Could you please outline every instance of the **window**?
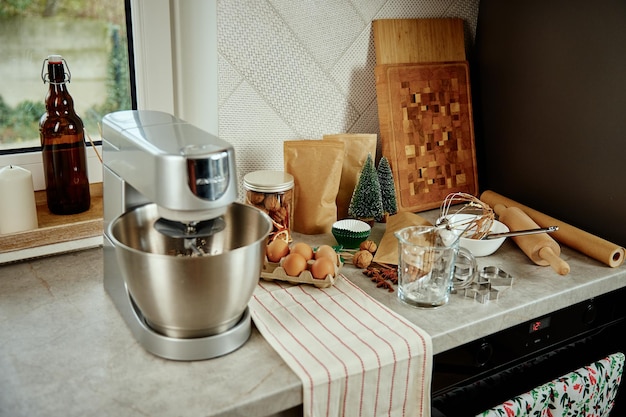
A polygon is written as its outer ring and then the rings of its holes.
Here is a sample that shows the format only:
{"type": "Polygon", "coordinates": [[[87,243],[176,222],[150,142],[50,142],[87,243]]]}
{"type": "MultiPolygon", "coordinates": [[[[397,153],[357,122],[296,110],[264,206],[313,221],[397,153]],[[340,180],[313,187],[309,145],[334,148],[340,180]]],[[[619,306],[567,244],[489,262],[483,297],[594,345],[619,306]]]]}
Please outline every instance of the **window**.
{"type": "MultiPolygon", "coordinates": [[[[98,116],[88,119],[86,112],[92,108],[91,97],[83,98],[77,86],[84,76],[82,65],[86,55],[79,55],[75,58],[66,53],[68,46],[47,45],[53,40],[45,36],[40,43],[31,43],[20,49],[12,41],[27,34],[23,22],[29,19],[62,20],[62,14],[74,10],[73,21],[87,24],[102,20],[118,27],[120,43],[129,39],[133,56],[129,61],[133,68],[132,73],[127,75],[131,81],[132,108],[164,111],[175,115],[212,133],[217,134],[217,0],[185,1],[155,0],[103,0],[96,2],[88,0],[3,0],[0,4],[0,50],[4,54],[0,64],[0,96],[8,107],[15,108],[22,101],[29,100],[36,105],[42,106],[47,90],[41,79],[41,70],[44,59],[51,53],[63,54],[68,63],[73,77],[68,89],[74,98],[76,111],[87,125],[87,132],[95,142],[100,138],[97,125],[88,120],[98,120],[98,116]],[[15,70],[31,91],[26,95],[26,86],[18,99],[8,99],[9,93],[19,89],[8,81],[6,62],[21,60],[21,64],[8,75],[15,77],[15,70]],[[48,18],[41,15],[48,5],[56,7],[56,16],[48,18]],[[68,5],[81,5],[84,11],[80,12],[68,5]],[[128,27],[123,19],[133,21],[128,27]],[[2,31],[11,25],[13,30],[2,31]],[[127,26],[132,32],[126,33],[127,26]]],[[[30,112],[35,121],[34,136],[29,137],[34,148],[26,147],[26,140],[12,140],[13,146],[3,146],[4,135],[0,127],[0,167],[12,164],[21,166],[31,170],[36,191],[44,188],[43,170],[41,164],[38,129],[39,110],[26,106],[26,113],[30,112]]],[[[88,147],[87,154],[90,166],[89,177],[91,182],[101,182],[102,170],[93,148],[88,147]]],[[[82,35],[69,40],[69,46],[83,43],[82,35]]],[[[103,94],[93,94],[100,104],[104,103],[103,94]]],[[[7,113],[0,112],[0,124],[7,113]]],[[[34,32],[44,30],[36,26],[34,32]]],[[[110,37],[104,43],[111,45],[110,37]]]]}
{"type": "MultiPolygon", "coordinates": [[[[38,127],[39,119],[45,111],[44,99],[49,86],[42,81],[43,60],[50,54],[61,54],[65,59],[72,77],[68,89],[74,100],[75,109],[85,124],[87,143],[100,144],[100,123],[103,116],[109,112],[133,107],[130,78],[125,4],[125,0],[103,0],[96,2],[89,0],[62,1],[58,0],[8,0],[0,3],[0,49],[2,58],[0,65],[0,166],[11,164],[26,165],[29,169],[40,163],[40,143],[38,127]]],[[[43,189],[43,176],[36,167],[32,170],[36,189],[43,189]]],[[[88,148],[88,156],[95,158],[94,148],[88,148]]],[[[96,182],[102,176],[94,169],[96,182]]]]}

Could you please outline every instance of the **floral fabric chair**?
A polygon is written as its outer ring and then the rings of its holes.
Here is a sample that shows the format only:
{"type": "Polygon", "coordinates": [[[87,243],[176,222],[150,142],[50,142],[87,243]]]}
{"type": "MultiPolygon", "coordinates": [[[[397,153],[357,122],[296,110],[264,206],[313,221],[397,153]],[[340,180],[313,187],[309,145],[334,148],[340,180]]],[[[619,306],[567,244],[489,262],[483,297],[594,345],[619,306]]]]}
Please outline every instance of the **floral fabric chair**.
{"type": "Polygon", "coordinates": [[[621,380],[625,359],[625,355],[619,351],[602,359],[524,393],[478,415],[477,417],[515,417],[519,416],[548,417],[566,416],[607,417],[612,409],[621,380]]]}

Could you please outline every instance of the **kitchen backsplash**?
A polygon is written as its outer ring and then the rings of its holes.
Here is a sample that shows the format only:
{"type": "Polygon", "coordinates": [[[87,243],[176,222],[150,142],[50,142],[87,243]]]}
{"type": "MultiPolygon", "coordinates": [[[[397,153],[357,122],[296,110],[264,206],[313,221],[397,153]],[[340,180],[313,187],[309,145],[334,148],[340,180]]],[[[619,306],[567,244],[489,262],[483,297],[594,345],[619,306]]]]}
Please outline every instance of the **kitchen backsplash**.
{"type": "Polygon", "coordinates": [[[466,50],[473,46],[479,5],[479,0],[220,0],[218,4],[219,114],[219,135],[235,147],[240,178],[249,172],[261,169],[283,170],[283,141],[293,139],[321,139],[323,134],[344,133],[379,133],[374,71],[375,55],[371,22],[376,19],[395,18],[430,18],[453,17],[465,19],[466,50]]]}

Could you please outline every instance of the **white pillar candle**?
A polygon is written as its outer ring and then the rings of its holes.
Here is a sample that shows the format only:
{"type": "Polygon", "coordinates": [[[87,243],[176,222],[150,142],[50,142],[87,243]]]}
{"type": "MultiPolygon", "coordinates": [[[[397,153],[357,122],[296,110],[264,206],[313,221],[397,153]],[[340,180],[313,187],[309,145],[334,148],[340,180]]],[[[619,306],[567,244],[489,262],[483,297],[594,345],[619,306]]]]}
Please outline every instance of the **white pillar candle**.
{"type": "Polygon", "coordinates": [[[38,228],[38,224],[34,190],[31,172],[23,168],[16,166],[7,166],[0,169],[0,234],[5,234],[29,230],[38,228]]]}

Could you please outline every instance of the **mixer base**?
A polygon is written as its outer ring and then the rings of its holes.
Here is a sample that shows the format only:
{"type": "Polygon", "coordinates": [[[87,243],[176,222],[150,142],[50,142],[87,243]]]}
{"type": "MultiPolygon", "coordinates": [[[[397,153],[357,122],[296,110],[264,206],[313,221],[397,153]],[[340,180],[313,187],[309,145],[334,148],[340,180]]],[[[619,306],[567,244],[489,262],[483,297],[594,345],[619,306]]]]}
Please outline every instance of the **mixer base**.
{"type": "Polygon", "coordinates": [[[244,344],[249,338],[251,331],[251,317],[248,307],[234,326],[219,334],[195,338],[176,338],[164,335],[152,329],[134,303],[131,297],[130,301],[137,320],[141,326],[141,332],[149,332],[150,336],[143,335],[138,339],[145,349],[156,355],[167,359],[187,361],[209,359],[222,356],[235,350],[244,344]]]}
{"type": "Polygon", "coordinates": [[[170,337],[160,334],[149,327],[140,311],[136,307],[127,290],[126,285],[116,264],[114,250],[105,239],[104,252],[105,264],[108,270],[104,277],[104,287],[128,326],[135,338],[144,349],[155,355],[166,359],[182,361],[190,361],[210,359],[228,354],[242,346],[249,339],[251,332],[251,317],[248,307],[244,312],[239,322],[229,329],[219,334],[204,337],[183,339],[170,337]]]}

